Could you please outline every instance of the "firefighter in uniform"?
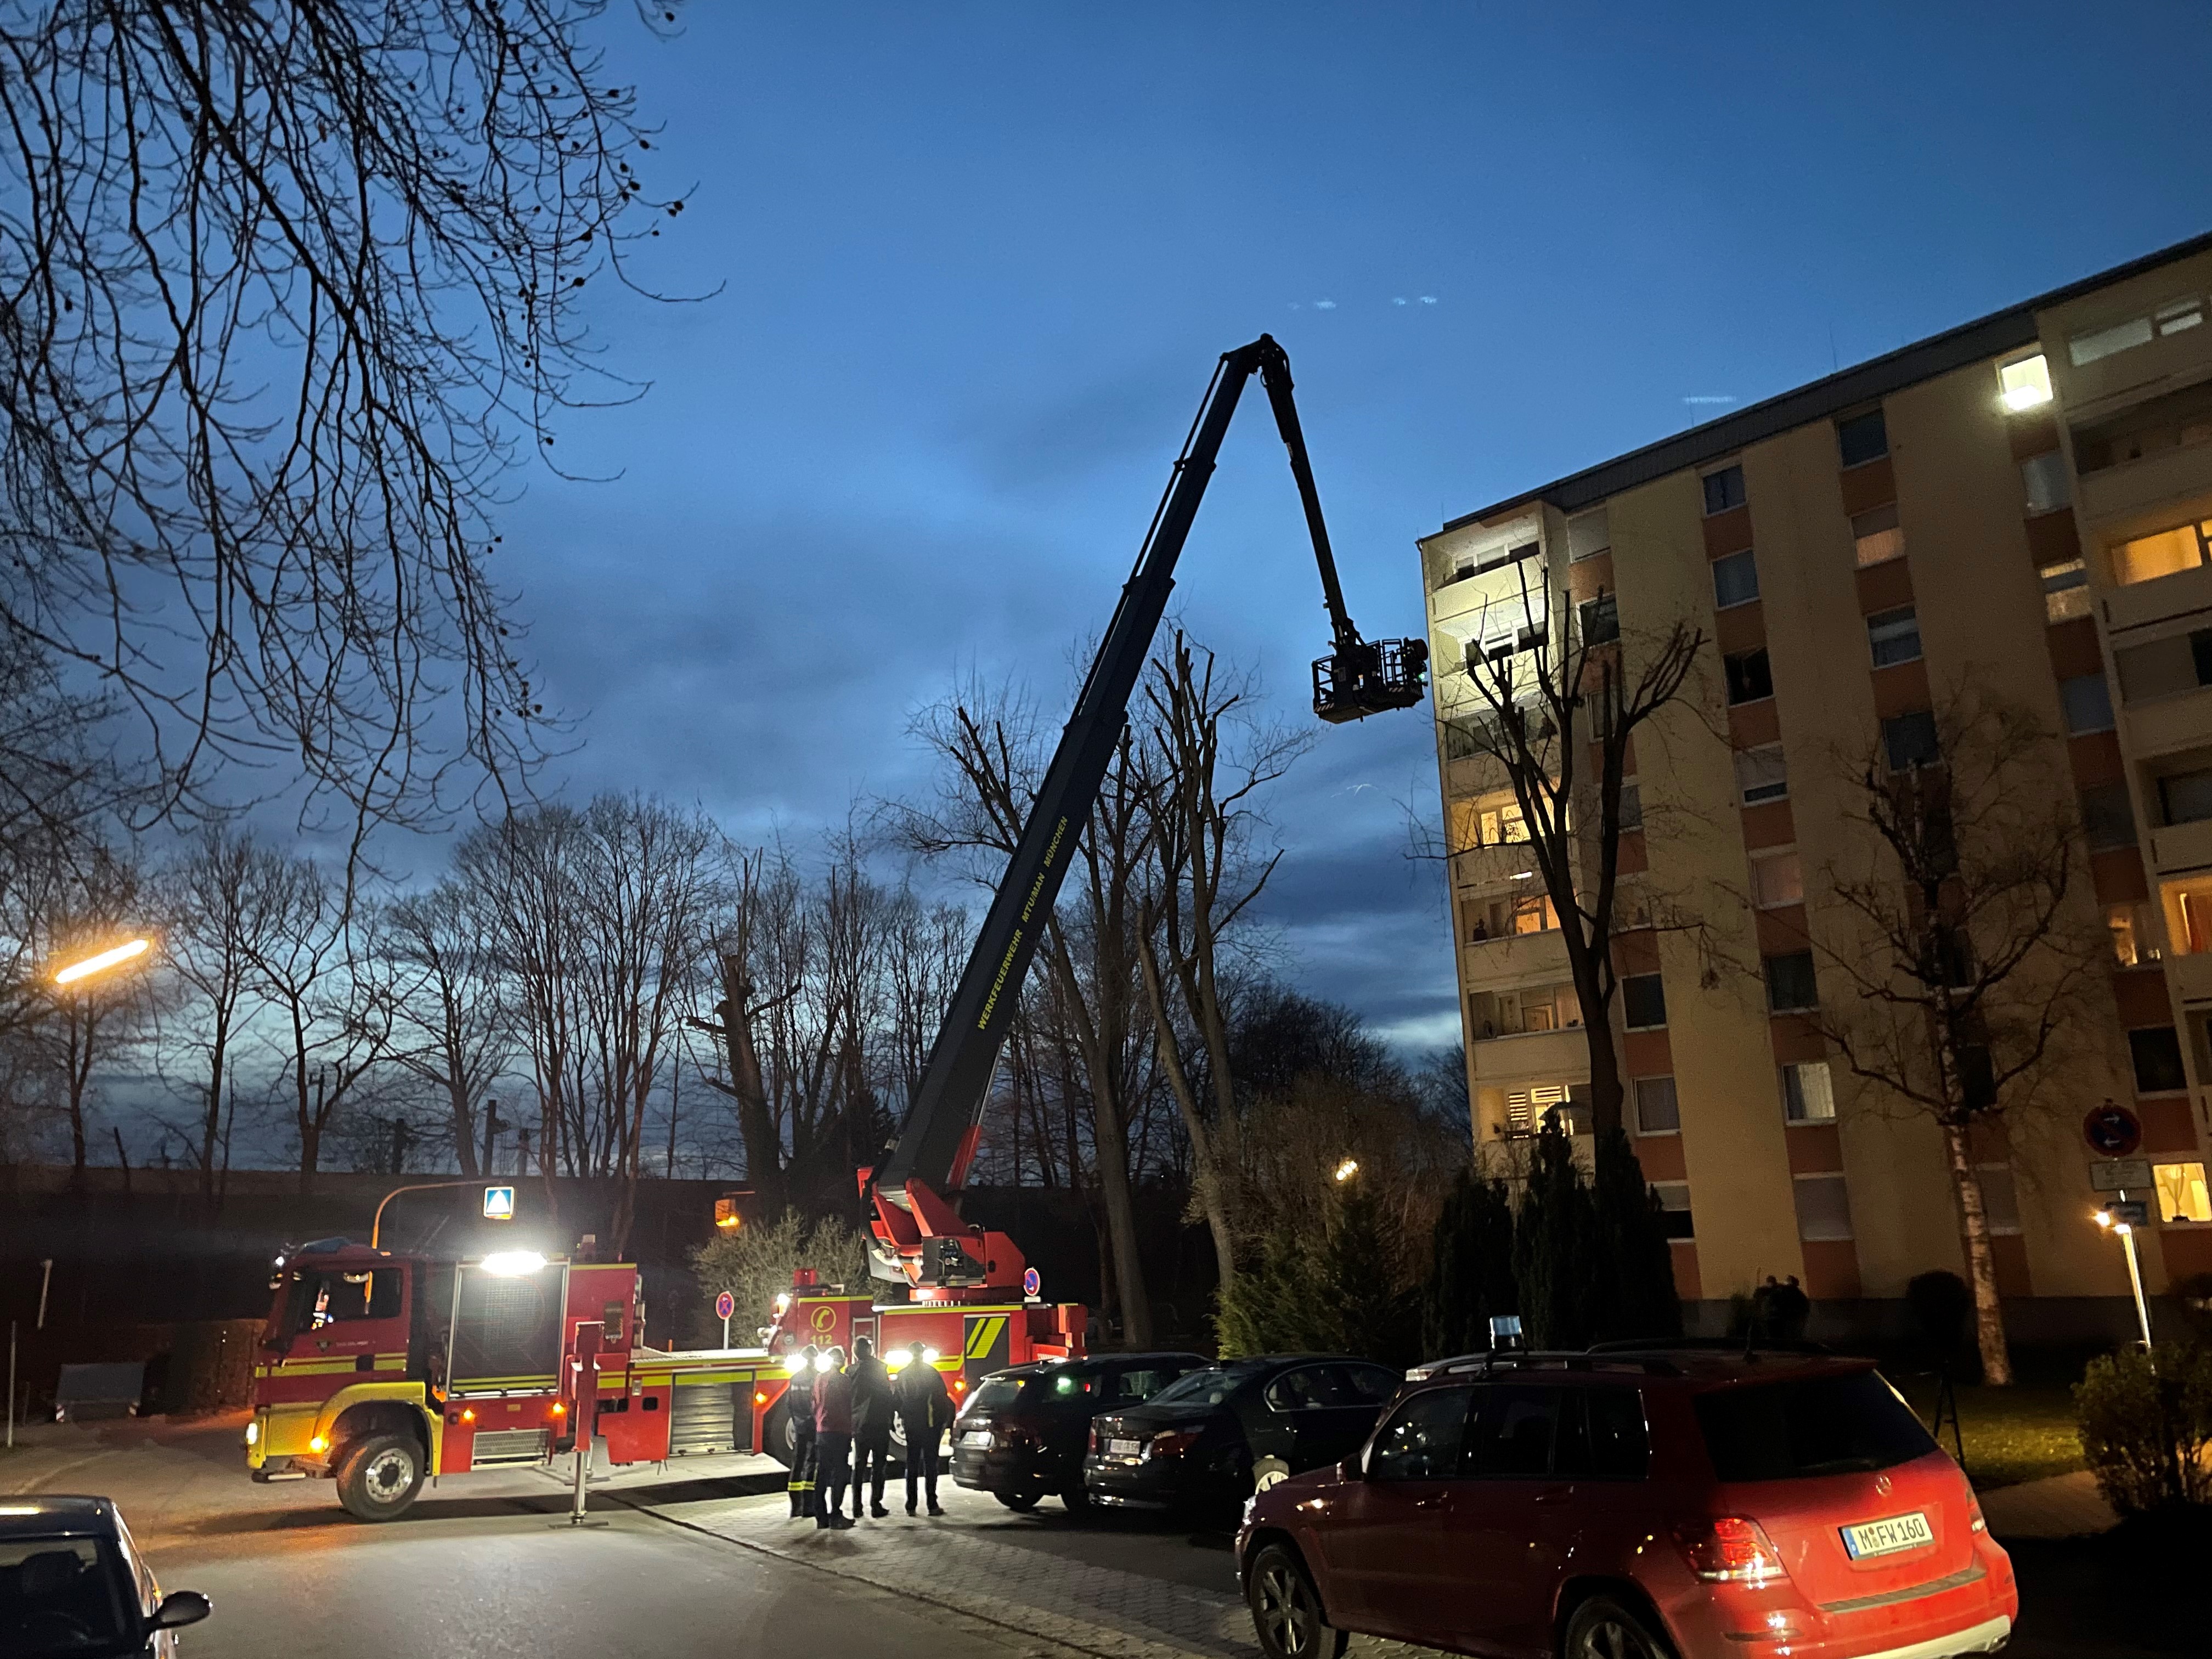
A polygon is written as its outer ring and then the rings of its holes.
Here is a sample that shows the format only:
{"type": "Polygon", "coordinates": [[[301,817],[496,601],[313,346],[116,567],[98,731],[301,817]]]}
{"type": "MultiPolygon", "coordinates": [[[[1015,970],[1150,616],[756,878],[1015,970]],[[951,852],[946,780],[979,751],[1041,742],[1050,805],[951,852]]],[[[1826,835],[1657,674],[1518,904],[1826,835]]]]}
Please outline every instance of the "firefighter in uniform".
{"type": "Polygon", "coordinates": [[[939,1441],[954,1414],[951,1400],[942,1374],[927,1357],[921,1342],[910,1344],[908,1361],[894,1382],[898,1414],[903,1427],[906,1448],[905,1461],[906,1513],[915,1514],[918,1479],[926,1482],[927,1510],[932,1516],[944,1514],[937,1496],[939,1441]]]}
{"type": "Polygon", "coordinates": [[[792,1518],[815,1515],[817,1473],[816,1418],[814,1395],[817,1350],[810,1343],[798,1354],[798,1368],[791,1374],[785,1397],[787,1417],[793,1436],[793,1454],[788,1486],[792,1518]]]}
{"type": "Polygon", "coordinates": [[[872,1343],[863,1336],[854,1343],[854,1359],[845,1372],[852,1384],[854,1462],[853,1480],[854,1519],[862,1518],[865,1496],[873,1517],[884,1518],[888,1513],[883,1502],[896,1405],[889,1369],[874,1355],[872,1343]]]}

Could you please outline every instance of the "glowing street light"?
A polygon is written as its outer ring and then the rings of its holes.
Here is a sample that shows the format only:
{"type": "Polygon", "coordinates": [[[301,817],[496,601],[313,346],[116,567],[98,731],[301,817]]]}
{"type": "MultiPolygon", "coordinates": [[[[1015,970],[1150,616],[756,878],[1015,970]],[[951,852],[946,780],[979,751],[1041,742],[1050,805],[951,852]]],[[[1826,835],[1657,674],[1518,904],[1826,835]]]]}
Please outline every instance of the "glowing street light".
{"type": "Polygon", "coordinates": [[[54,981],[58,987],[72,984],[141,956],[151,948],[150,939],[137,938],[66,966],[55,973],[54,981]]]}
{"type": "Polygon", "coordinates": [[[2150,1348],[2153,1340],[2134,1236],[2136,1226],[2147,1220],[2147,1206],[2141,1200],[2128,1201],[2124,1190],[2113,1202],[2096,1212],[2094,1218],[2099,1226],[2118,1237],[2122,1243],[2144,1348],[2150,1348]]]}
{"type": "Polygon", "coordinates": [[[1333,1173],[1333,1178],[1339,1183],[1347,1182],[1358,1173],[1359,1166],[1356,1160],[1347,1158],[1337,1165],[1333,1173]]]}

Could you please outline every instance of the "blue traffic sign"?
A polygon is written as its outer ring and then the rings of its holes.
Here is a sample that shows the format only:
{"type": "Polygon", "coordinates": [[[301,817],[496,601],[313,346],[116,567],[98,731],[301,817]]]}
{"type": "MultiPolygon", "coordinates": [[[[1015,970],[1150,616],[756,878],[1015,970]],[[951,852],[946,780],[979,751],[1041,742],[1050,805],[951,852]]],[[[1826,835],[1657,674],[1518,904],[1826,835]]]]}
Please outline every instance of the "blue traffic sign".
{"type": "Polygon", "coordinates": [[[1033,1267],[1025,1269],[1022,1282],[1024,1296],[1036,1298],[1041,1292],[1041,1276],[1037,1269],[1033,1267]]]}
{"type": "Polygon", "coordinates": [[[733,1295],[726,1290],[718,1295],[714,1305],[714,1314],[717,1318],[726,1321],[733,1316],[735,1304],[733,1295]]]}
{"type": "Polygon", "coordinates": [[[511,1186],[487,1186],[484,1190],[483,1213],[486,1218],[502,1221],[513,1220],[515,1212],[515,1188],[511,1186]]]}

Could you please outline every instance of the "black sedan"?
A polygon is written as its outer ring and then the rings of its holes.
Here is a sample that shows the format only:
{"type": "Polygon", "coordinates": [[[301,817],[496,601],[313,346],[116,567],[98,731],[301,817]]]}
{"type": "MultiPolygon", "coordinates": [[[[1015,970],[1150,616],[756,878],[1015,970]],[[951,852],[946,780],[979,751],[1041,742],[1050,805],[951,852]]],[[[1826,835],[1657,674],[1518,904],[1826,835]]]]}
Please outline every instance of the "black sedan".
{"type": "Polygon", "coordinates": [[[1179,1378],[1213,1362],[1189,1352],[1150,1352],[1092,1357],[1084,1360],[1040,1362],[995,1373],[982,1382],[967,1400],[954,1424],[951,1475],[959,1486],[990,1492],[1010,1509],[1028,1510],[1047,1494],[1058,1495],[1072,1511],[1085,1507],[1084,1461],[1092,1416],[1138,1405],[1179,1378]]]}
{"type": "Polygon", "coordinates": [[[8,1498],[0,1506],[0,1651],[14,1659],[45,1659],[46,1655],[84,1659],[143,1656],[167,1659],[177,1651],[176,1629],[208,1617],[210,1603],[196,1591],[179,1591],[164,1597],[112,1503],[103,1498],[35,1494],[8,1498]]]}
{"type": "Polygon", "coordinates": [[[1139,1407],[1103,1414],[1093,1421],[1084,1481],[1092,1500],[1116,1506],[1225,1510],[1288,1475],[1340,1461],[1363,1444],[1401,1380],[1400,1372],[1347,1356],[1308,1354],[1243,1358],[1186,1375],[1139,1407]]]}

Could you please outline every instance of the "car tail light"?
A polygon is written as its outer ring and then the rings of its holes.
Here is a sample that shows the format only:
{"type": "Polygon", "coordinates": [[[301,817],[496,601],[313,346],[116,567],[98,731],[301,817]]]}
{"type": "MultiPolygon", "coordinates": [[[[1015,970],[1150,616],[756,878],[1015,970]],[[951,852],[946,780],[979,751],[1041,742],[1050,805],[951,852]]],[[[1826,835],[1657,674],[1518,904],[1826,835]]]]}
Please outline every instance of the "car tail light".
{"type": "Polygon", "coordinates": [[[1158,1458],[1181,1456],[1195,1446],[1200,1437],[1199,1432],[1192,1431],[1163,1431],[1154,1434],[1147,1445],[1145,1455],[1158,1458]]]}
{"type": "Polygon", "coordinates": [[[1977,1498],[1969,1493],[1968,1506],[1971,1531],[1979,1534],[1987,1534],[1987,1525],[1983,1511],[1977,1498]]]}
{"type": "Polygon", "coordinates": [[[1696,1577],[1709,1582],[1741,1582],[1759,1583],[1786,1577],[1784,1566],[1771,1540],[1755,1520],[1737,1516],[1696,1519],[1677,1524],[1674,1536],[1696,1577]]]}

